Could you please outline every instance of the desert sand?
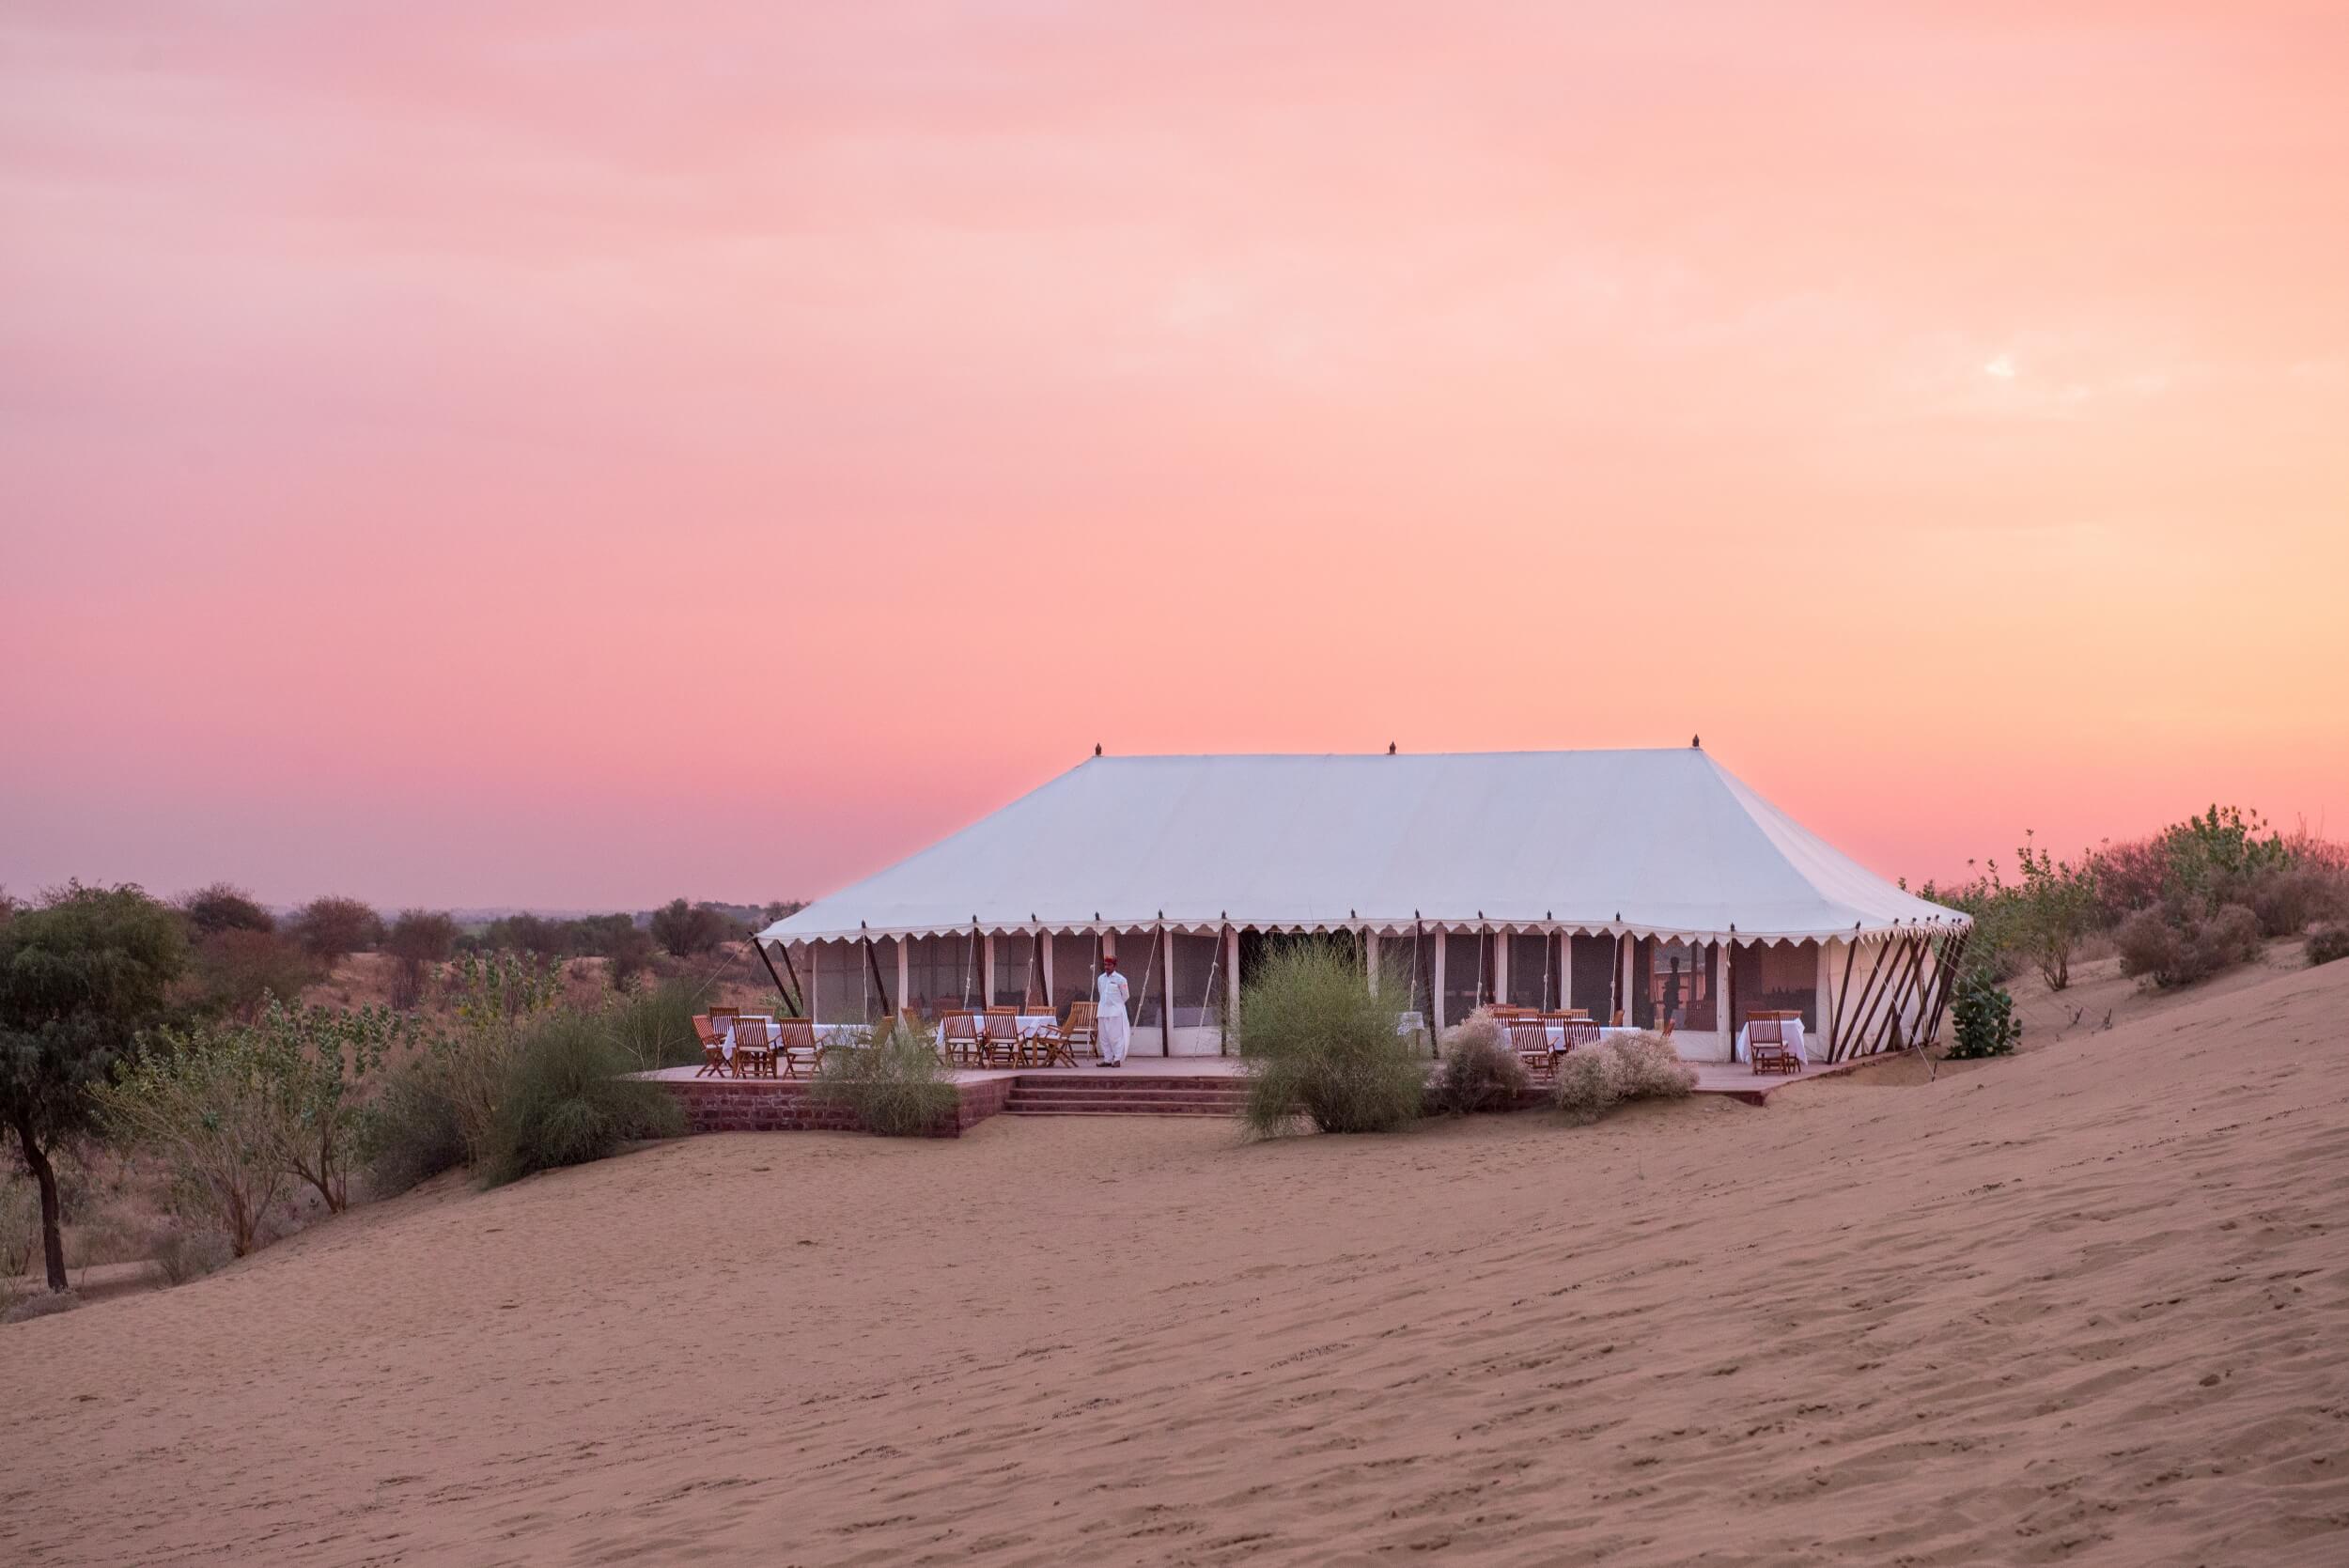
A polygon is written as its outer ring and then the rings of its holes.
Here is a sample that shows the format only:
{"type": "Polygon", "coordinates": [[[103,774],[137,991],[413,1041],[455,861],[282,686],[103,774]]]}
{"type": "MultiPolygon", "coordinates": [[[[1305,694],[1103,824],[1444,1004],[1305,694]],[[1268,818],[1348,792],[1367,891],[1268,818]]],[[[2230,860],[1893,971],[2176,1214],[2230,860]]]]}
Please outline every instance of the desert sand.
{"type": "Polygon", "coordinates": [[[22,1563],[643,1561],[955,1563],[1498,1562],[2305,1563],[2349,1556],[2349,968],[2250,973],[2192,997],[2149,1002],[2109,978],[2031,1008],[2039,1028],[2022,1058],[1925,1075],[1914,1061],[1788,1089],[1763,1110],[1712,1100],[1641,1109],[1578,1131],[1536,1114],[1436,1125],[1402,1136],[1245,1144],[1217,1121],[991,1119],[957,1143],[793,1133],[686,1140],[482,1195],[447,1184],[328,1222],[208,1280],[0,1330],[0,1560],[22,1563]]]}

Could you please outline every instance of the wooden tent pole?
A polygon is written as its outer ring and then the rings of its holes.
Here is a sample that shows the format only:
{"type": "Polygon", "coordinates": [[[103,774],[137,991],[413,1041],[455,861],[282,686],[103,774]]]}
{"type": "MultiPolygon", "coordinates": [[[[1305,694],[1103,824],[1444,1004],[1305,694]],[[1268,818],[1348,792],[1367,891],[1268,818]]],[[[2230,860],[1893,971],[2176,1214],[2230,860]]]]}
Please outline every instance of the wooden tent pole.
{"type": "Polygon", "coordinates": [[[1892,991],[1890,1002],[1881,1027],[1872,1040],[1871,1049],[1865,1054],[1881,1054],[1899,1031],[1901,1016],[1913,983],[1921,972],[1926,945],[1922,938],[1913,940],[1911,955],[1892,991]]]}
{"type": "Polygon", "coordinates": [[[1856,922],[1853,937],[1847,945],[1846,963],[1837,993],[1834,1011],[1829,1021],[1828,1061],[1834,1062],[1837,1045],[1843,1024],[1843,1004],[1848,993],[1848,987],[1858,945],[1857,938],[1859,927],[1856,922]]]}
{"type": "MultiPolygon", "coordinates": [[[[764,944],[754,939],[754,946],[783,998],[791,1009],[792,1016],[801,1016],[801,1007],[799,1001],[775,970],[771,957],[768,954],[764,944]]],[[[785,956],[788,963],[787,949],[785,956]]]]}
{"type": "MultiPolygon", "coordinates": [[[[868,929],[863,939],[874,986],[880,997],[882,1004],[881,1013],[884,1017],[891,1013],[890,999],[888,989],[882,979],[878,964],[877,954],[868,929]]],[[[860,930],[865,930],[865,922],[860,921],[860,930]]]]}
{"type": "Polygon", "coordinates": [[[1939,1023],[1962,967],[1964,955],[1972,939],[1971,926],[1947,939],[1943,955],[1937,961],[1937,984],[1931,1015],[1922,1042],[1929,1047],[1937,1036],[1939,1023]]]}
{"type": "Polygon", "coordinates": [[[1876,954],[1852,1015],[1852,1028],[1839,1031],[1841,1035],[1830,1061],[1837,1061],[1859,1054],[1858,1046],[1866,1036],[1867,1029],[1878,1001],[1895,943],[1889,941],[1877,945],[1876,954]]]}
{"type": "MultiPolygon", "coordinates": [[[[801,984],[786,942],[779,945],[786,971],[790,976],[793,987],[803,998],[807,998],[805,987],[801,984]]],[[[808,1005],[803,1006],[795,1001],[795,1008],[801,1015],[813,1020],[812,998],[808,998],[808,1005]]]]}

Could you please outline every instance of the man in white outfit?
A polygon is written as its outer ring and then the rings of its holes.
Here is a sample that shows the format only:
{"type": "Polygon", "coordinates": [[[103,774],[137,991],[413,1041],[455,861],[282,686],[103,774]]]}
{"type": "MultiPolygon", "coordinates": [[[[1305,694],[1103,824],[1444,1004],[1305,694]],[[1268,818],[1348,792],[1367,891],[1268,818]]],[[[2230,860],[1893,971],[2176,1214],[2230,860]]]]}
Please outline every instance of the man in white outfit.
{"type": "Polygon", "coordinates": [[[1097,980],[1097,1047],[1104,1066],[1120,1067],[1126,1056],[1128,1043],[1129,1022],[1128,1012],[1128,982],[1116,969],[1117,959],[1112,955],[1102,958],[1102,969],[1097,980]]]}

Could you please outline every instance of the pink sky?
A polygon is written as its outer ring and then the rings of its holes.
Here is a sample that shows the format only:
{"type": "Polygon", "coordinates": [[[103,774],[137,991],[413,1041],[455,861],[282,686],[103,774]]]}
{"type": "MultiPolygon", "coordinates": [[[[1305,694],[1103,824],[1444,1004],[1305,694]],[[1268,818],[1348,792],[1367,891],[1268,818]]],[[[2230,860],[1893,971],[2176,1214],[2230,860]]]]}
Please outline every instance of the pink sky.
{"type": "Polygon", "coordinates": [[[2349,836],[2349,123],[2338,6],[906,5],[11,4],[0,42],[0,883],[134,878],[163,893],[226,877],[271,897],[583,907],[818,894],[950,831],[1090,752],[1462,750],[1685,743],[1689,735],[1804,822],[1886,873],[1947,874],[2034,829],[2058,848],[2146,831],[2219,798],[2349,836]]]}

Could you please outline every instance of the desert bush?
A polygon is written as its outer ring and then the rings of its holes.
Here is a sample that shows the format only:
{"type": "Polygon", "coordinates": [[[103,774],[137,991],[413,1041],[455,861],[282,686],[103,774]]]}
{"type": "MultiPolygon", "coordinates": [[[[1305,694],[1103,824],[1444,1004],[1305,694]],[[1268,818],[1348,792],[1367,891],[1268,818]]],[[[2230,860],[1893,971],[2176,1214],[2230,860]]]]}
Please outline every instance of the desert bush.
{"type": "Polygon", "coordinates": [[[1602,1047],[1577,1048],[1561,1059],[1557,1064],[1554,1103],[1569,1119],[1585,1124],[1595,1121],[1622,1098],[1623,1065],[1615,1053],[1602,1047]]]}
{"type": "Polygon", "coordinates": [[[848,1111],[865,1130],[882,1136],[923,1136],[955,1116],[959,1094],[926,1030],[900,1020],[866,1045],[828,1048],[809,1091],[813,1102],[848,1111]]]}
{"type": "Polygon", "coordinates": [[[399,1194],[440,1173],[465,1165],[469,1151],[457,1109],[428,1060],[418,1058],[386,1075],[362,1138],[361,1161],[369,1190],[378,1198],[399,1194]]]}
{"type": "Polygon", "coordinates": [[[2249,878],[2244,890],[2244,899],[2256,916],[2263,935],[2276,938],[2299,936],[2313,922],[2349,919],[2349,873],[2311,858],[2263,868],[2249,878]]]}
{"type": "Polygon", "coordinates": [[[396,960],[392,1004],[402,1009],[413,1008],[421,1001],[429,968],[450,958],[458,933],[456,923],[448,913],[412,908],[402,911],[392,924],[383,938],[383,950],[396,960]]]}
{"type": "Polygon", "coordinates": [[[0,1323],[16,1324],[73,1310],[82,1304],[78,1294],[69,1289],[61,1289],[53,1292],[31,1296],[8,1306],[0,1314],[0,1323]]]}
{"type": "Polygon", "coordinates": [[[179,1285],[216,1271],[233,1258],[233,1248],[228,1238],[216,1231],[173,1221],[156,1229],[148,1242],[149,1255],[166,1284],[179,1285]]]}
{"type": "Polygon", "coordinates": [[[2011,1054],[2021,1036],[2021,1024],[2013,1017],[2013,998],[1989,971],[1969,963],[1957,980],[1952,1000],[1953,1043],[1946,1055],[1955,1059],[1981,1059],[2011,1054]]]}
{"type": "Polygon", "coordinates": [[[276,919],[243,889],[220,881],[181,896],[178,906],[186,919],[193,934],[200,939],[230,931],[273,933],[276,927],[276,919]]]}
{"type": "Polygon", "coordinates": [[[1418,1116],[1425,1089],[1425,1064],[1398,1032],[1394,991],[1374,991],[1361,961],[1340,949],[1313,942],[1274,950],[1242,989],[1238,1034],[1249,1088],[1242,1117],[1250,1133],[1262,1138],[1284,1131],[1300,1113],[1323,1132],[1362,1132],[1391,1129],[1418,1116]]]}
{"type": "Polygon", "coordinates": [[[1694,1067],[1680,1059],[1669,1040],[1658,1034],[1644,1032],[1635,1034],[1612,1036],[1603,1046],[1616,1056],[1620,1064],[1622,1099],[1683,1098],[1692,1094],[1698,1078],[1694,1067]]]}
{"type": "Polygon", "coordinates": [[[2156,908],[2139,911],[2125,919],[2115,934],[2123,974],[2149,979],[2158,987],[2169,988],[2192,984],[2259,956],[2263,947],[2258,918],[2247,906],[2230,904],[2205,915],[2187,902],[2171,901],[2156,908]]]}
{"type": "Polygon", "coordinates": [[[562,995],[560,962],[514,955],[492,955],[486,958],[461,958],[451,978],[451,993],[456,1000],[454,1022],[430,1039],[421,1059],[433,1091],[447,1102],[464,1140],[467,1166],[483,1167],[490,1154],[499,1104],[523,1044],[538,1022],[553,1012],[562,995]]]}
{"type": "Polygon", "coordinates": [[[1693,1093],[1697,1079],[1695,1068],[1679,1059],[1669,1040],[1656,1033],[1645,1032],[1610,1037],[1594,1046],[1577,1048],[1560,1060],[1554,1103],[1570,1120],[1584,1124],[1595,1121],[1616,1104],[1642,1098],[1683,1098],[1693,1093]]]}
{"type": "Polygon", "coordinates": [[[626,1142],[639,1139],[677,1136],[685,1129],[682,1107],[657,1084],[629,1076],[637,1066],[613,1035],[605,1017],[567,1012],[543,1018],[525,1034],[509,1065],[508,1079],[497,1102],[484,1174],[490,1186],[509,1182],[533,1172],[605,1158],[626,1142]]]}
{"type": "Polygon", "coordinates": [[[631,990],[640,975],[651,966],[657,948],[649,932],[630,924],[613,931],[605,938],[602,951],[614,988],[624,992],[631,990]]]}
{"type": "Polygon", "coordinates": [[[2322,924],[2310,931],[2306,950],[2306,962],[2312,966],[2332,962],[2349,956],[2349,924],[2322,924]]]}
{"type": "Polygon", "coordinates": [[[1479,1008],[1444,1035],[1441,1064],[1427,1093],[1428,1109],[1435,1113],[1457,1115],[1512,1109],[1530,1081],[1526,1069],[1488,1009],[1479,1008]]]}
{"type": "Polygon", "coordinates": [[[270,996],[297,997],[321,975],[320,965],[303,947],[273,932],[234,926],[199,939],[193,947],[189,979],[194,992],[190,1003],[194,1011],[249,1020],[258,1016],[270,996]]]}
{"type": "Polygon", "coordinates": [[[282,1093],[257,1035],[231,1030],[198,1039],[181,1039],[169,1050],[149,1053],[95,1094],[108,1128],[124,1144],[152,1153],[170,1174],[178,1202],[227,1234],[235,1255],[245,1256],[259,1244],[263,1222],[288,1177],[281,1154],[282,1093]]]}
{"type": "Polygon", "coordinates": [[[677,1065],[697,1065],[704,1059],[692,1020],[699,1008],[700,989],[687,981],[670,981],[658,986],[630,991],[608,1015],[611,1032],[640,1071],[677,1065]]]}

